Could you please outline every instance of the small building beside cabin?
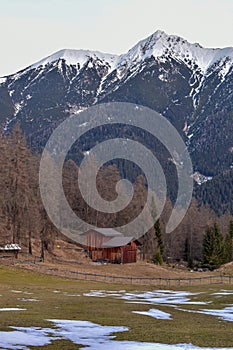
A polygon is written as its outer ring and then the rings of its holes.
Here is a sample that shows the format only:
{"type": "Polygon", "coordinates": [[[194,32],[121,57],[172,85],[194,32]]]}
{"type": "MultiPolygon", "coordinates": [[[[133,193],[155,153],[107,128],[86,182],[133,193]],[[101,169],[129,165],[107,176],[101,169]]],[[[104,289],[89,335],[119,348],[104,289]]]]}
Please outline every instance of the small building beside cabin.
{"type": "Polygon", "coordinates": [[[3,257],[3,258],[14,257],[16,259],[18,258],[18,254],[21,250],[21,248],[18,244],[14,243],[10,243],[12,244],[8,244],[0,246],[0,258],[3,257]]]}
{"type": "Polygon", "coordinates": [[[113,229],[103,228],[95,228],[97,229],[90,230],[83,233],[85,237],[85,248],[88,252],[90,258],[94,261],[104,261],[112,263],[135,263],[137,260],[137,250],[139,243],[134,237],[126,236],[119,232],[113,229]]]}

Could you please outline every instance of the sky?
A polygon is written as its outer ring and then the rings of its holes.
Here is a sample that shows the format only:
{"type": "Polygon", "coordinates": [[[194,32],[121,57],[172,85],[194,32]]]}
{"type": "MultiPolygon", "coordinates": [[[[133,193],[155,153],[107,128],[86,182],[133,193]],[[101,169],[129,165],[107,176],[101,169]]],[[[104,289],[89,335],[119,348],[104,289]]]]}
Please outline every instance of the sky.
{"type": "Polygon", "coordinates": [[[74,49],[87,49],[119,54],[127,52],[131,47],[157,30],[162,30],[169,34],[179,35],[191,42],[197,42],[206,47],[220,47],[233,46],[233,0],[0,0],[0,31],[1,35],[0,76],[8,75],[18,71],[61,49],[67,48],[74,49]]]}

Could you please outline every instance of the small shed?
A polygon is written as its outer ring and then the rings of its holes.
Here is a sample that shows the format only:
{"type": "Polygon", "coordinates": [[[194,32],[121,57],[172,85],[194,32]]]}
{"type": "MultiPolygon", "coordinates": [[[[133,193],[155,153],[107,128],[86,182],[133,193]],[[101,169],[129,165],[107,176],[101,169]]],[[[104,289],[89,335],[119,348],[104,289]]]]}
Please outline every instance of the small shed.
{"type": "Polygon", "coordinates": [[[12,257],[12,256],[16,258],[16,259],[18,258],[18,254],[21,250],[21,248],[18,244],[14,243],[10,243],[12,244],[8,244],[1,246],[0,247],[0,257],[12,257]]]}
{"type": "Polygon", "coordinates": [[[85,235],[85,249],[87,250],[90,257],[93,261],[105,261],[113,263],[132,263],[136,262],[137,258],[137,248],[139,243],[134,237],[126,236],[119,232],[113,229],[97,228],[99,229],[90,230],[83,233],[82,235],[85,235]]]}

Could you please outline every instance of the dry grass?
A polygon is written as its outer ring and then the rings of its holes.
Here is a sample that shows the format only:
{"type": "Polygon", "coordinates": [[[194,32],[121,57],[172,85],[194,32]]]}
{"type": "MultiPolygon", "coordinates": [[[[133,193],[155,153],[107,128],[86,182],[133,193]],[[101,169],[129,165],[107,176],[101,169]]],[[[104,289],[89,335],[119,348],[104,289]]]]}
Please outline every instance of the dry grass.
{"type": "MultiPolygon", "coordinates": [[[[65,242],[60,240],[55,242],[54,248],[52,254],[46,254],[45,262],[41,263],[36,258],[36,264],[34,264],[34,257],[28,257],[27,254],[20,254],[18,262],[14,262],[20,266],[32,270],[37,271],[39,266],[40,271],[49,272],[49,268],[56,270],[56,274],[59,275],[59,271],[63,270],[94,274],[100,274],[104,275],[140,278],[195,278],[203,277],[211,275],[216,276],[221,274],[226,275],[228,274],[233,275],[233,264],[224,267],[217,271],[211,272],[210,271],[204,272],[191,272],[184,268],[179,268],[175,266],[159,266],[139,260],[137,263],[120,265],[118,264],[94,264],[77,245],[65,242]]],[[[40,243],[37,241],[33,242],[34,250],[34,256],[39,256],[40,250],[40,243]]],[[[60,275],[64,275],[61,272],[60,275]]]]}
{"type": "MultiPolygon", "coordinates": [[[[45,320],[53,319],[86,320],[104,325],[115,326],[125,326],[129,328],[129,332],[118,333],[116,339],[168,343],[192,343],[199,346],[207,346],[211,347],[218,346],[233,346],[232,335],[232,323],[219,320],[215,317],[180,311],[162,304],[158,308],[163,311],[172,313],[173,321],[158,320],[145,316],[133,314],[133,310],[144,311],[154,306],[129,304],[122,300],[109,297],[105,298],[87,297],[82,294],[94,289],[101,290],[119,290],[124,289],[128,291],[141,290],[150,290],[154,288],[138,286],[115,285],[93,282],[89,282],[73,280],[40,274],[12,267],[0,266],[0,295],[1,307],[17,307],[26,308],[26,311],[14,312],[4,312],[4,319],[1,314],[1,330],[8,330],[8,326],[22,326],[29,327],[34,326],[43,327],[52,326],[45,320]],[[19,297],[25,297],[25,294],[13,293],[12,290],[18,290],[22,292],[32,293],[29,297],[38,298],[40,302],[29,302],[19,301],[19,297]],[[80,294],[80,296],[68,297],[65,293],[74,294],[80,294]]],[[[228,290],[231,286],[215,286],[205,286],[185,288],[186,290],[203,292],[198,297],[198,301],[209,301],[210,294],[223,288],[228,290]]],[[[210,307],[220,308],[232,303],[232,296],[228,295],[220,299],[216,297],[210,307]]],[[[50,350],[60,348],[67,349],[78,349],[69,342],[65,341],[57,341],[46,347],[50,350]]],[[[197,309],[198,305],[189,305],[189,309],[197,309]]]]}

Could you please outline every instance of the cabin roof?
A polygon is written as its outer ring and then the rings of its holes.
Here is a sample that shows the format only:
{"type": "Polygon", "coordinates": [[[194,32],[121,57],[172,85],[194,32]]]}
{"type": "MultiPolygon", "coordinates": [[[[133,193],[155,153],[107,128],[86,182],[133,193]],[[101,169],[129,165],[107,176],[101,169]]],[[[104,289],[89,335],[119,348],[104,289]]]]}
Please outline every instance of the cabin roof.
{"type": "Polygon", "coordinates": [[[102,235],[108,237],[124,236],[122,235],[124,234],[120,232],[111,228],[94,228],[96,229],[91,229],[82,233],[81,235],[85,235],[90,232],[93,231],[94,231],[101,234],[102,235]]]}
{"type": "Polygon", "coordinates": [[[111,239],[106,242],[105,242],[100,246],[103,248],[108,248],[119,247],[127,245],[129,243],[134,240],[134,237],[128,237],[125,236],[121,237],[115,237],[111,239]]]}
{"type": "Polygon", "coordinates": [[[21,247],[17,244],[13,243],[11,244],[7,244],[3,246],[0,246],[0,250],[5,250],[3,251],[10,250],[21,250],[21,247]]]}

